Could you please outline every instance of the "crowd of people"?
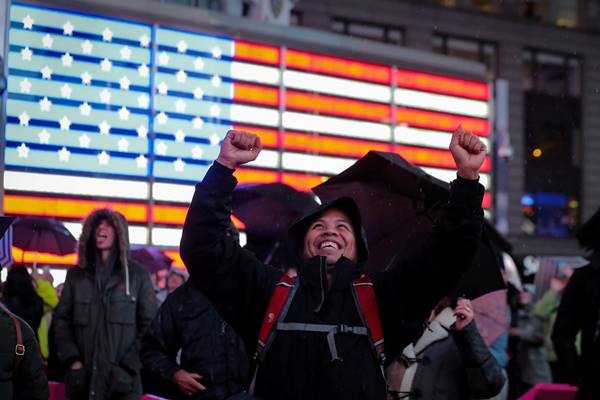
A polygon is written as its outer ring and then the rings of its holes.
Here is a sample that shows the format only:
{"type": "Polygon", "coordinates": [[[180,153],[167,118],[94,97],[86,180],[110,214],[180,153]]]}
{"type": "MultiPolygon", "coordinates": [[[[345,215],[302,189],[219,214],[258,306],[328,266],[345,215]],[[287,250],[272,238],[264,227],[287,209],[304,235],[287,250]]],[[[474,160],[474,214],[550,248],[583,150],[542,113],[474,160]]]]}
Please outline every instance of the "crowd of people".
{"type": "Polygon", "coordinates": [[[578,399],[600,399],[600,327],[600,210],[581,232],[579,241],[592,253],[590,265],[575,270],[562,268],[553,278],[549,289],[534,303],[530,293],[509,285],[507,300],[511,324],[493,343],[486,344],[477,325],[473,304],[467,299],[449,296],[478,248],[483,221],[482,198],[484,190],[477,180],[486,152],[485,145],[475,136],[457,128],[449,146],[457,167],[457,179],[451,183],[450,197],[424,249],[378,273],[363,272],[369,253],[359,209],[350,197],[323,204],[297,221],[289,230],[289,254],[286,271],[263,264],[252,252],[240,247],[231,218],[231,196],[236,184],[232,171],[257,157],[262,147],[257,135],[231,130],[221,144],[221,152],[194,194],[185,222],[180,249],[187,271],[172,267],[162,288],[157,288],[147,270],[130,258],[127,222],[120,212],[99,208],[85,219],[78,245],[78,265],[68,270],[64,285],[54,287],[51,273],[12,265],[2,286],[0,329],[3,339],[0,366],[0,399],[48,399],[47,379],[64,382],[67,399],[138,399],[145,392],[171,399],[502,399],[514,399],[539,382],[579,383],[578,399]]]}

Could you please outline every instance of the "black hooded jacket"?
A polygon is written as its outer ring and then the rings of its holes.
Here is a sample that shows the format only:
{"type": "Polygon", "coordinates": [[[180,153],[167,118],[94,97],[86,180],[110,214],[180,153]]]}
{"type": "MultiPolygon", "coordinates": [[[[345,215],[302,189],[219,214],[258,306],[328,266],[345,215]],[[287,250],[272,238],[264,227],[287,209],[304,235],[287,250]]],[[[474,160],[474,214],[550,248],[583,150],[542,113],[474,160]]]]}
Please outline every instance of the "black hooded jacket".
{"type": "MultiPolygon", "coordinates": [[[[181,242],[181,254],[192,279],[204,292],[223,316],[241,335],[249,351],[255,348],[259,329],[275,285],[281,277],[281,272],[263,264],[251,253],[241,248],[229,235],[231,194],[237,183],[230,170],[216,162],[209,170],[202,183],[198,185],[187,215],[181,242]]],[[[475,182],[459,179],[453,183],[450,199],[431,239],[423,251],[412,259],[403,261],[381,273],[371,274],[386,342],[386,354],[398,354],[419,332],[413,328],[422,324],[439,299],[448,293],[469,265],[478,243],[483,217],[481,206],[483,187],[475,182]]],[[[309,332],[277,332],[277,336],[259,369],[256,382],[256,395],[262,399],[386,399],[386,386],[367,337],[350,334],[337,334],[334,341],[342,361],[332,362],[325,334],[309,332]]],[[[351,282],[361,274],[367,255],[365,243],[357,238],[359,259],[356,264],[343,257],[335,264],[331,286],[327,289],[325,258],[317,257],[295,263],[298,271],[299,287],[285,320],[291,322],[361,326],[361,319],[353,299],[351,282]]],[[[341,209],[348,212],[356,231],[361,233],[359,217],[345,204],[341,209]]],[[[302,222],[290,231],[296,235],[296,244],[305,231],[302,222]]]]}

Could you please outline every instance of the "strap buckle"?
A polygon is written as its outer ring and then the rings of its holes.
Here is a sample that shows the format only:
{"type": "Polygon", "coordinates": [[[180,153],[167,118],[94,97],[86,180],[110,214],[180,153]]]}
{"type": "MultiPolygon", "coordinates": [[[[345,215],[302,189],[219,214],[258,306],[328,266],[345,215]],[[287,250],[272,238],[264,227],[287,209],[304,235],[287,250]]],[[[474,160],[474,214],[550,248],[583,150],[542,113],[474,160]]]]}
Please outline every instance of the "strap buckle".
{"type": "Polygon", "coordinates": [[[354,333],[354,327],[344,324],[339,324],[336,329],[336,333],[354,333]]]}
{"type": "Polygon", "coordinates": [[[15,347],[15,354],[18,356],[23,356],[25,353],[25,346],[21,344],[16,344],[15,347]]]}

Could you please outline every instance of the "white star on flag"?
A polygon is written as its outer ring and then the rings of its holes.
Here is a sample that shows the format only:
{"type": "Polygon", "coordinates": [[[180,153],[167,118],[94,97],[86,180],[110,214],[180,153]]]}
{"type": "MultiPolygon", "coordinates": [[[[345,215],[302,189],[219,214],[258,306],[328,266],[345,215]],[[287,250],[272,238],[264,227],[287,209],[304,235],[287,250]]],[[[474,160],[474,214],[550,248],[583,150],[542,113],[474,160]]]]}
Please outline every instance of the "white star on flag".
{"type": "Polygon", "coordinates": [[[140,77],[147,77],[149,74],[149,69],[147,65],[145,64],[143,64],[138,67],[138,72],[140,77]]]}
{"type": "Polygon", "coordinates": [[[138,135],[138,137],[144,138],[147,137],[148,131],[145,125],[140,125],[137,129],[136,131],[138,135]]]}
{"type": "Polygon", "coordinates": [[[68,84],[64,84],[60,89],[61,95],[64,98],[70,98],[72,93],[72,89],[68,84]]]}
{"type": "Polygon", "coordinates": [[[78,137],[80,147],[85,148],[89,148],[89,145],[91,141],[90,137],[85,133],[78,137]]]}
{"type": "Polygon", "coordinates": [[[23,28],[31,30],[35,21],[31,17],[28,13],[25,18],[22,20],[23,24],[23,28]]]}
{"type": "Polygon", "coordinates": [[[100,165],[108,165],[110,158],[109,154],[105,151],[103,151],[97,155],[98,159],[100,165]]]}
{"type": "Polygon", "coordinates": [[[219,144],[221,139],[220,138],[216,133],[213,133],[213,136],[212,134],[209,140],[212,145],[217,145],[219,144]]]}
{"type": "Polygon", "coordinates": [[[201,129],[204,123],[204,121],[199,117],[195,117],[192,121],[192,123],[193,127],[197,129],[201,129]]]}
{"type": "Polygon", "coordinates": [[[29,149],[25,143],[21,143],[21,145],[17,147],[18,155],[19,158],[28,158],[29,152],[30,149],[29,149]]]}
{"type": "Polygon", "coordinates": [[[219,116],[221,112],[221,108],[217,105],[215,104],[211,106],[210,110],[211,116],[216,117],[218,117],[219,116]]]}
{"type": "Polygon", "coordinates": [[[110,131],[111,126],[107,122],[106,120],[103,120],[98,126],[100,134],[103,135],[108,135],[110,131]]]}
{"type": "Polygon", "coordinates": [[[63,34],[65,35],[72,36],[73,34],[74,27],[69,20],[62,26],[63,30],[63,34]]]}
{"type": "Polygon", "coordinates": [[[47,66],[46,66],[41,69],[42,79],[52,80],[51,79],[52,73],[53,71],[47,66]]]}
{"type": "Polygon", "coordinates": [[[183,70],[179,70],[176,74],[176,80],[181,83],[183,83],[185,82],[187,78],[187,74],[183,70]]]}
{"type": "Polygon", "coordinates": [[[131,83],[127,76],[123,76],[119,81],[120,87],[123,90],[129,90],[129,88],[131,83]]]}
{"type": "Polygon", "coordinates": [[[105,88],[99,94],[100,100],[101,102],[106,104],[110,103],[112,94],[105,88]]]}
{"type": "Polygon", "coordinates": [[[32,85],[30,81],[26,78],[24,78],[19,84],[21,93],[30,93],[32,85]]]}
{"type": "Polygon", "coordinates": [[[120,49],[120,54],[121,58],[125,60],[129,60],[131,56],[132,52],[130,48],[127,46],[125,46],[120,49]]]}
{"type": "Polygon", "coordinates": [[[65,147],[64,146],[58,151],[59,161],[62,162],[69,162],[70,154],[71,154],[69,150],[65,147]]]}
{"type": "Polygon", "coordinates": [[[163,81],[157,86],[158,92],[158,93],[162,95],[166,95],[168,91],[168,85],[163,81]]]}
{"type": "Polygon", "coordinates": [[[185,112],[187,104],[181,99],[178,99],[175,103],[175,107],[176,111],[181,113],[185,112]]]}
{"type": "Polygon", "coordinates": [[[157,115],[156,120],[158,123],[158,124],[162,125],[166,124],[168,120],[168,116],[163,112],[161,112],[157,115]]]}
{"type": "Polygon", "coordinates": [[[176,131],[174,135],[176,141],[179,142],[184,142],[185,136],[186,136],[184,132],[180,129],[176,131]]]}
{"type": "Polygon", "coordinates": [[[47,98],[49,97],[44,97],[43,99],[39,101],[40,108],[42,112],[49,112],[51,108],[52,104],[52,102],[47,98]]]}
{"type": "Polygon", "coordinates": [[[88,71],[85,71],[81,76],[81,80],[83,85],[89,85],[91,84],[92,76],[88,71]]]}
{"type": "Polygon", "coordinates": [[[144,93],[137,97],[137,102],[139,107],[144,108],[148,108],[150,100],[150,98],[144,93]]]}
{"type": "Polygon", "coordinates": [[[179,158],[173,162],[174,168],[176,172],[183,172],[185,167],[185,162],[180,158],[179,158]]]}
{"type": "Polygon", "coordinates": [[[136,159],[137,168],[141,169],[145,169],[147,166],[148,159],[143,155],[141,153],[136,159]]]}
{"type": "Polygon", "coordinates": [[[203,59],[198,57],[199,58],[196,58],[194,62],[194,66],[195,70],[203,70],[204,66],[204,62],[203,59]]]}
{"type": "Polygon", "coordinates": [[[212,56],[215,58],[221,58],[222,54],[222,50],[218,47],[214,47],[212,50],[212,56]]]}
{"type": "Polygon", "coordinates": [[[118,147],[119,151],[124,152],[128,151],[129,143],[123,136],[118,142],[118,147]]]}
{"type": "Polygon", "coordinates": [[[128,120],[130,116],[130,111],[124,106],[119,109],[118,114],[120,120],[128,120]]]}
{"type": "Polygon", "coordinates": [[[65,116],[64,116],[59,120],[60,130],[63,131],[69,131],[71,123],[71,121],[65,116]]]}
{"type": "Polygon", "coordinates": [[[185,53],[187,50],[188,46],[186,42],[182,40],[180,40],[177,44],[177,48],[178,52],[183,53],[185,53]]]}
{"type": "Polygon", "coordinates": [[[150,42],[150,38],[145,34],[144,34],[139,38],[140,46],[143,47],[148,47],[150,42]]]}
{"type": "Polygon", "coordinates": [[[40,144],[49,144],[49,140],[51,136],[49,132],[45,129],[41,130],[38,135],[40,144]]]}
{"type": "Polygon", "coordinates": [[[91,54],[93,50],[93,45],[91,41],[89,40],[85,40],[85,41],[81,43],[82,52],[85,54],[91,54]]]}
{"type": "Polygon", "coordinates": [[[91,107],[87,102],[83,102],[79,107],[80,112],[82,116],[89,116],[91,112],[91,107]]]}
{"type": "Polygon", "coordinates": [[[204,92],[202,88],[198,87],[194,89],[193,94],[194,98],[198,99],[202,99],[204,94],[204,92]]]}
{"type": "Polygon", "coordinates": [[[105,58],[100,62],[100,64],[101,70],[105,72],[110,72],[110,71],[112,67],[112,63],[109,59],[105,58]]]}
{"type": "Polygon", "coordinates": [[[31,61],[33,53],[31,49],[27,46],[21,50],[21,57],[23,61],[31,61]]]}
{"type": "Polygon", "coordinates": [[[211,79],[211,84],[215,87],[216,87],[220,86],[222,81],[220,77],[218,75],[214,75],[211,79]]]}
{"type": "Polygon", "coordinates": [[[22,126],[28,126],[31,118],[30,117],[24,110],[19,116],[19,124],[22,126]]]}
{"type": "Polygon", "coordinates": [[[46,34],[46,35],[42,37],[42,44],[44,48],[52,48],[53,43],[54,39],[48,34],[46,34]]]}
{"type": "Polygon", "coordinates": [[[168,148],[168,146],[162,141],[158,143],[156,147],[156,153],[159,155],[165,156],[168,148]]]}
{"type": "Polygon", "coordinates": [[[102,31],[102,35],[103,41],[111,42],[113,36],[113,32],[107,27],[102,31]]]}
{"type": "Polygon", "coordinates": [[[67,67],[71,67],[73,62],[73,58],[68,52],[61,56],[61,61],[63,66],[67,67]]]}
{"type": "Polygon", "coordinates": [[[194,159],[201,159],[203,155],[203,151],[201,147],[199,145],[195,145],[191,151],[193,160],[194,159]]]}
{"type": "Polygon", "coordinates": [[[169,56],[166,52],[161,52],[159,56],[159,64],[164,65],[168,65],[170,57],[169,56]]]}

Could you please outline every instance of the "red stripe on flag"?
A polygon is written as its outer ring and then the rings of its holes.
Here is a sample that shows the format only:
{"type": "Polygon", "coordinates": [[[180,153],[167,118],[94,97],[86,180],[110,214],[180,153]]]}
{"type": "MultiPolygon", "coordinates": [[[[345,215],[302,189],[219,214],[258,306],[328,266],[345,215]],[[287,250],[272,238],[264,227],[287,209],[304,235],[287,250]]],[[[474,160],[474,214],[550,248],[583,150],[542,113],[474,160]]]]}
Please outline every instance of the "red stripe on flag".
{"type": "MultiPolygon", "coordinates": [[[[399,145],[395,145],[393,151],[401,156],[411,163],[420,166],[425,166],[443,168],[455,169],[456,165],[449,150],[430,149],[428,148],[399,145]]],[[[491,169],[491,158],[487,156],[481,169],[481,172],[489,172],[491,169]]]]}
{"type": "Polygon", "coordinates": [[[468,131],[481,136],[489,136],[489,121],[484,119],[460,116],[436,112],[413,109],[402,107],[397,107],[396,112],[397,124],[405,123],[412,126],[433,129],[448,131],[452,131],[457,128],[460,124],[468,131]]]}
{"type": "Polygon", "coordinates": [[[315,113],[349,117],[380,122],[390,122],[392,112],[390,105],[357,100],[353,100],[313,93],[308,93],[291,90],[285,92],[285,104],[286,108],[297,110],[307,111],[315,113]]]}
{"type": "Polygon", "coordinates": [[[234,129],[256,134],[260,137],[263,148],[279,149],[279,131],[274,129],[265,128],[259,127],[255,127],[244,125],[239,125],[235,124],[234,129]]]}
{"type": "Polygon", "coordinates": [[[234,58],[238,60],[250,61],[264,64],[279,65],[280,61],[280,51],[278,47],[265,45],[251,42],[236,40],[235,43],[235,53],[234,58]]]}
{"type": "Polygon", "coordinates": [[[234,175],[237,179],[239,183],[267,183],[278,182],[280,178],[280,174],[278,171],[270,170],[265,170],[250,168],[238,168],[234,173],[234,175]]]}
{"type": "Polygon", "coordinates": [[[298,190],[305,191],[310,191],[312,187],[314,187],[326,181],[328,177],[319,175],[298,173],[284,172],[282,178],[281,182],[282,182],[291,186],[298,190]]]}
{"type": "Polygon", "coordinates": [[[340,138],[321,135],[315,135],[289,131],[286,131],[283,136],[283,142],[285,150],[299,151],[309,153],[325,154],[337,156],[343,156],[353,158],[360,158],[371,150],[382,151],[391,151],[392,147],[389,143],[340,138]]]}
{"type": "Polygon", "coordinates": [[[233,100],[237,102],[245,102],[260,105],[264,105],[276,107],[279,105],[279,100],[278,89],[274,88],[251,84],[241,83],[236,83],[233,85],[234,89],[234,95],[233,100]]]}
{"type": "Polygon", "coordinates": [[[489,86],[487,83],[444,76],[425,73],[399,69],[396,73],[396,82],[398,87],[421,90],[482,100],[488,100],[489,96],[489,86]]]}
{"type": "Polygon", "coordinates": [[[388,84],[390,83],[391,73],[391,69],[389,66],[366,63],[348,59],[328,56],[312,53],[294,50],[287,50],[285,55],[286,67],[291,68],[298,69],[313,73],[333,75],[353,79],[388,84]]]}

